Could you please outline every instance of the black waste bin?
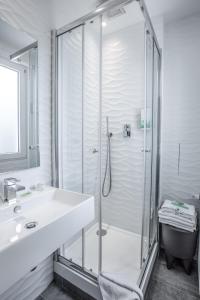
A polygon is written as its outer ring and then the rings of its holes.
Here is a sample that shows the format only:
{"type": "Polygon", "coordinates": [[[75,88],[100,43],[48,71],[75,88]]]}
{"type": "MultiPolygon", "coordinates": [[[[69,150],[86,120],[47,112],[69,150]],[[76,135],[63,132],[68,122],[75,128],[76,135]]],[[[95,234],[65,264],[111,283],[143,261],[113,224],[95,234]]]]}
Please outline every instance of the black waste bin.
{"type": "Polygon", "coordinates": [[[182,259],[184,267],[185,270],[187,274],[190,274],[191,272],[193,258],[195,254],[196,250],[197,242],[197,229],[195,232],[191,232],[174,227],[170,225],[162,224],[162,240],[165,252],[166,258],[167,267],[168,269],[172,268],[174,260],[174,258],[177,258],[182,259]]]}

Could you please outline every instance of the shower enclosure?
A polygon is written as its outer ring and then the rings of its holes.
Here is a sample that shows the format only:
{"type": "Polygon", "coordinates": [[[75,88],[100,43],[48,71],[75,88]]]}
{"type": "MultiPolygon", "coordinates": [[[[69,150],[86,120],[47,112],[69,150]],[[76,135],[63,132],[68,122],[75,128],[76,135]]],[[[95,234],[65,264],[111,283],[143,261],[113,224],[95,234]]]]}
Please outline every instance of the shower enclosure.
{"type": "Polygon", "coordinates": [[[144,289],[157,251],[157,213],[159,169],[159,104],[160,72],[160,50],[143,1],[112,0],[106,1],[92,13],[60,29],[54,34],[56,70],[55,74],[56,86],[54,107],[54,184],[61,188],[95,195],[95,221],[63,245],[57,254],[55,265],[56,272],[75,284],[77,283],[90,294],[98,298],[98,292],[93,289],[99,272],[105,272],[121,274],[131,283],[136,283],[144,289]]]}

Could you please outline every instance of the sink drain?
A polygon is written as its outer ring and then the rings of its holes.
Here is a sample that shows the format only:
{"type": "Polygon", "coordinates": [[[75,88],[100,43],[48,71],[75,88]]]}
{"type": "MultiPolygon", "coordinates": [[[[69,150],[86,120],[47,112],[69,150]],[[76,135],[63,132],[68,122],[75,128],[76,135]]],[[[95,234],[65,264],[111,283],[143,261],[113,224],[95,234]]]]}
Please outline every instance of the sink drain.
{"type": "Polygon", "coordinates": [[[25,226],[26,229],[30,229],[35,228],[38,224],[38,223],[34,221],[32,222],[26,223],[25,226]]]}

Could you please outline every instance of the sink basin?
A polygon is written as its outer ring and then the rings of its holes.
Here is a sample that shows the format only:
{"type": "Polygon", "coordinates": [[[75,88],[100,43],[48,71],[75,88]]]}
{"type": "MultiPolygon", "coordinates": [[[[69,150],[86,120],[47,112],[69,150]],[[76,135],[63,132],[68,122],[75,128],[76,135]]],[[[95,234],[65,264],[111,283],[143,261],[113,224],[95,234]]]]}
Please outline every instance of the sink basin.
{"type": "Polygon", "coordinates": [[[40,192],[35,192],[28,196],[22,197],[17,200],[17,203],[12,205],[4,204],[0,206],[0,295],[43,260],[94,219],[94,197],[89,195],[77,193],[49,187],[40,192]],[[18,205],[22,206],[20,213],[15,214],[14,209],[18,205]],[[33,225],[28,228],[26,224],[33,225]]]}

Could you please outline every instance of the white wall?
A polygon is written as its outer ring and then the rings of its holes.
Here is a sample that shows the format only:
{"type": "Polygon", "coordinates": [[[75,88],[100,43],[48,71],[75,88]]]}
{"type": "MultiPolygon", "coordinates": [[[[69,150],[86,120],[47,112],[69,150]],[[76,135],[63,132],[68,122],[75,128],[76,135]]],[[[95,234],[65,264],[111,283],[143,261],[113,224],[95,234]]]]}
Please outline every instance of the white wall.
{"type": "MultiPolygon", "coordinates": [[[[50,32],[47,8],[43,7],[41,3],[43,1],[20,0],[16,1],[8,0],[0,0],[0,17],[11,25],[21,30],[25,31],[39,42],[39,48],[38,52],[39,58],[39,78],[38,82],[39,109],[39,128],[40,148],[41,166],[37,168],[15,172],[0,174],[0,180],[6,177],[13,176],[21,179],[21,184],[27,187],[35,183],[41,182],[48,184],[51,182],[51,115],[50,92],[50,68],[51,64],[50,55],[50,32]]],[[[1,299],[12,300],[10,299],[20,300],[27,299],[31,300],[38,296],[46,287],[53,278],[53,271],[52,258],[48,258],[45,263],[42,263],[41,267],[36,271],[37,275],[29,274],[12,288],[7,292],[0,296],[1,299]]]]}
{"type": "Polygon", "coordinates": [[[182,199],[191,198],[193,193],[200,193],[200,124],[199,120],[200,112],[200,61],[199,57],[200,49],[200,40],[199,36],[200,20],[200,14],[171,23],[165,25],[164,32],[164,57],[163,66],[164,70],[163,85],[162,118],[162,141],[161,164],[161,198],[182,199]],[[178,170],[179,145],[180,143],[180,163],[179,174],[178,170]]]}

